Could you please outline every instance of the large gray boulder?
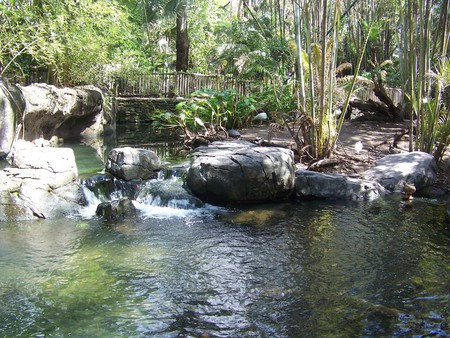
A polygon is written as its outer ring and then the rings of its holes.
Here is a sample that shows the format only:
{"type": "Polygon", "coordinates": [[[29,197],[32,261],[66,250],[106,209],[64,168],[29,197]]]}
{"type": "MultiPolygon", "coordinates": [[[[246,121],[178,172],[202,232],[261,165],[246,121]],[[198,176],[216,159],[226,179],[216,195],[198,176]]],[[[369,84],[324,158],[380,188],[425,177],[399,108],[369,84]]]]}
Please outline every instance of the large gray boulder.
{"type": "Polygon", "coordinates": [[[103,96],[101,91],[95,87],[75,88],[58,88],[52,85],[39,83],[26,86],[19,86],[25,102],[24,118],[23,127],[25,140],[31,140],[41,137],[48,139],[55,135],[61,138],[68,138],[79,137],[85,130],[101,123],[101,119],[104,102],[103,96]]]}
{"type": "Polygon", "coordinates": [[[0,180],[2,184],[0,188],[0,221],[13,220],[26,220],[40,218],[54,218],[72,214],[83,202],[83,195],[81,187],[76,183],[77,171],[73,150],[68,148],[43,148],[33,146],[29,143],[19,142],[13,151],[12,160],[12,166],[0,172],[0,180]]]}
{"type": "Polygon", "coordinates": [[[336,199],[359,200],[372,200],[378,198],[384,194],[385,190],[379,183],[372,181],[350,178],[344,175],[336,174],[328,174],[311,171],[303,169],[298,169],[295,174],[295,194],[297,198],[325,198],[336,199]]]}
{"type": "Polygon", "coordinates": [[[99,97],[94,93],[96,92],[101,94],[102,106],[101,111],[94,116],[90,120],[91,123],[84,125],[80,133],[81,136],[85,138],[91,138],[93,135],[95,140],[97,138],[94,136],[107,136],[115,134],[116,128],[116,118],[117,110],[116,101],[115,97],[111,95],[106,91],[99,88],[91,85],[81,86],[75,87],[75,90],[88,93],[88,94],[92,93],[91,98],[92,96],[93,100],[97,99],[99,97]]]}
{"type": "Polygon", "coordinates": [[[161,162],[157,155],[152,150],[127,147],[115,148],[111,150],[108,156],[106,166],[106,171],[115,177],[121,179],[128,181],[130,180],[137,179],[147,180],[155,177],[156,173],[161,167],[161,162]]]}
{"type": "Polygon", "coordinates": [[[295,166],[293,152],[287,149],[274,147],[261,147],[246,141],[236,141],[234,142],[215,142],[207,147],[199,147],[191,154],[192,162],[187,174],[186,182],[193,193],[203,200],[214,203],[225,204],[250,203],[281,200],[290,196],[294,187],[294,176],[295,166]]]}
{"type": "Polygon", "coordinates": [[[6,158],[10,151],[12,146],[16,131],[16,124],[20,123],[21,118],[24,109],[25,103],[21,94],[17,87],[9,84],[7,79],[0,78],[0,159],[6,158]]]}
{"type": "Polygon", "coordinates": [[[72,88],[58,88],[52,85],[42,84],[31,84],[33,85],[20,87],[22,93],[26,102],[24,124],[24,138],[27,140],[35,139],[41,137],[48,139],[55,135],[61,138],[71,138],[77,136],[81,133],[81,126],[87,123],[81,119],[92,118],[100,112],[102,105],[102,98],[99,92],[78,91],[72,88]]]}
{"type": "Polygon", "coordinates": [[[371,180],[380,183],[383,187],[392,192],[402,192],[405,183],[414,184],[418,193],[431,185],[437,179],[437,165],[433,156],[427,153],[415,151],[415,152],[403,153],[388,155],[376,162],[376,165],[362,174],[362,177],[367,180],[371,180]]]}
{"type": "Polygon", "coordinates": [[[27,86],[9,85],[6,80],[0,80],[0,159],[6,157],[11,148],[15,135],[29,141],[40,138],[48,140],[55,136],[61,139],[81,138],[89,142],[95,142],[96,149],[103,146],[97,142],[99,136],[109,136],[115,134],[116,122],[116,110],[115,99],[105,91],[93,86],[87,86],[71,88],[58,88],[54,86],[45,84],[34,84],[27,86]],[[17,126],[22,127],[16,131],[17,126]]]}

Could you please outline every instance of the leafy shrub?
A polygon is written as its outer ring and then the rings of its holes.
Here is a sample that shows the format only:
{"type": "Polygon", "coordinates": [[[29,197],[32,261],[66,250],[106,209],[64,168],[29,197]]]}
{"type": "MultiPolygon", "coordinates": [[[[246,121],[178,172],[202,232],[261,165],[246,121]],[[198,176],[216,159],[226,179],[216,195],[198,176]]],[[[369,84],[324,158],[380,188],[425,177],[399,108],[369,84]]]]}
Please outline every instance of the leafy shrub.
{"type": "Polygon", "coordinates": [[[173,113],[167,112],[159,114],[155,117],[161,120],[161,123],[167,126],[178,127],[193,132],[198,132],[205,130],[219,128],[224,128],[228,129],[239,128],[246,126],[250,123],[255,109],[255,100],[250,97],[244,97],[233,90],[228,90],[223,92],[208,90],[201,90],[193,93],[191,97],[188,101],[183,101],[176,106],[177,112],[173,113]]]}

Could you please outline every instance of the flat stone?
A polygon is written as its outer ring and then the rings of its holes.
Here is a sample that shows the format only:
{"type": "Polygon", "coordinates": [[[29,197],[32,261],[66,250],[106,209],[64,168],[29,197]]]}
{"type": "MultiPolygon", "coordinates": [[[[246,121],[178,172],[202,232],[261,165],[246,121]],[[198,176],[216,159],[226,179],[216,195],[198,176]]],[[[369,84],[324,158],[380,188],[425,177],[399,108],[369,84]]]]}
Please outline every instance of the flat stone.
{"type": "Polygon", "coordinates": [[[367,180],[371,180],[380,183],[383,187],[392,192],[401,192],[403,188],[404,183],[414,184],[418,192],[430,186],[437,179],[437,165],[433,156],[424,152],[411,152],[407,153],[401,153],[388,155],[377,161],[375,166],[362,174],[362,177],[367,180]]]}
{"type": "Polygon", "coordinates": [[[51,218],[62,217],[75,211],[81,204],[83,200],[82,189],[76,181],[77,177],[77,167],[73,150],[68,148],[43,148],[34,146],[29,142],[17,142],[18,147],[13,149],[13,167],[7,168],[0,172],[0,209],[0,221],[21,220],[40,218],[51,218]]]}
{"type": "Polygon", "coordinates": [[[378,198],[383,195],[385,190],[379,183],[371,181],[351,178],[338,174],[328,174],[311,171],[303,169],[298,169],[295,173],[295,194],[297,198],[325,198],[338,199],[361,200],[372,200],[378,198]]]}
{"type": "Polygon", "coordinates": [[[53,173],[61,173],[72,172],[75,179],[78,174],[74,153],[72,149],[68,148],[38,147],[27,147],[14,152],[12,167],[20,169],[43,169],[53,173]]]}

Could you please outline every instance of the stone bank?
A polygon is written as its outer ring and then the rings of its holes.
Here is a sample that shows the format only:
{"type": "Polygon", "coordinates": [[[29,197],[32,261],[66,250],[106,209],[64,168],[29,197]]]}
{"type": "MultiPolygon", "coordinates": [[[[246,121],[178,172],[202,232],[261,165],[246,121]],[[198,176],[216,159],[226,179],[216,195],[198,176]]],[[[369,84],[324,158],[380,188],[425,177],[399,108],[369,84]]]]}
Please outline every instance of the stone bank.
{"type": "Polygon", "coordinates": [[[137,123],[147,123],[152,121],[152,116],[155,111],[175,111],[177,104],[187,99],[181,98],[163,98],[141,97],[117,97],[116,100],[118,109],[117,122],[118,124],[137,123]]]}

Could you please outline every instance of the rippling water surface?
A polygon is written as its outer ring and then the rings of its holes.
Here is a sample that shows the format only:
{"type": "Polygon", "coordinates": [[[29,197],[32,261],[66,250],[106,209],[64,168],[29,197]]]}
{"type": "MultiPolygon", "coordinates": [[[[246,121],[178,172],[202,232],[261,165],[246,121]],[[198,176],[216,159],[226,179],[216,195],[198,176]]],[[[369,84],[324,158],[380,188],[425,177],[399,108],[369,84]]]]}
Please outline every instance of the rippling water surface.
{"type": "Polygon", "coordinates": [[[443,337],[449,334],[450,246],[449,230],[445,222],[446,208],[435,201],[417,199],[407,205],[394,197],[363,204],[349,204],[313,201],[233,209],[208,208],[180,212],[140,210],[139,217],[109,225],[95,218],[72,217],[68,219],[14,224],[0,223],[0,337],[25,336],[122,337],[200,337],[290,337],[409,336],[429,334],[443,337]]]}
{"type": "MultiPolygon", "coordinates": [[[[146,199],[134,202],[139,211],[138,217],[109,225],[93,216],[94,204],[78,216],[57,220],[0,224],[0,337],[208,337],[371,337],[390,336],[407,337],[424,335],[446,337],[450,335],[450,235],[445,205],[437,201],[417,198],[408,204],[393,196],[368,203],[349,203],[326,201],[311,201],[265,205],[256,207],[183,209],[159,206],[146,199]]],[[[177,162],[178,150],[164,143],[168,136],[153,135],[148,126],[129,127],[119,129],[119,145],[150,146],[164,161],[177,162]]],[[[88,177],[105,166],[91,147],[75,146],[80,177],[88,177]]]]}

